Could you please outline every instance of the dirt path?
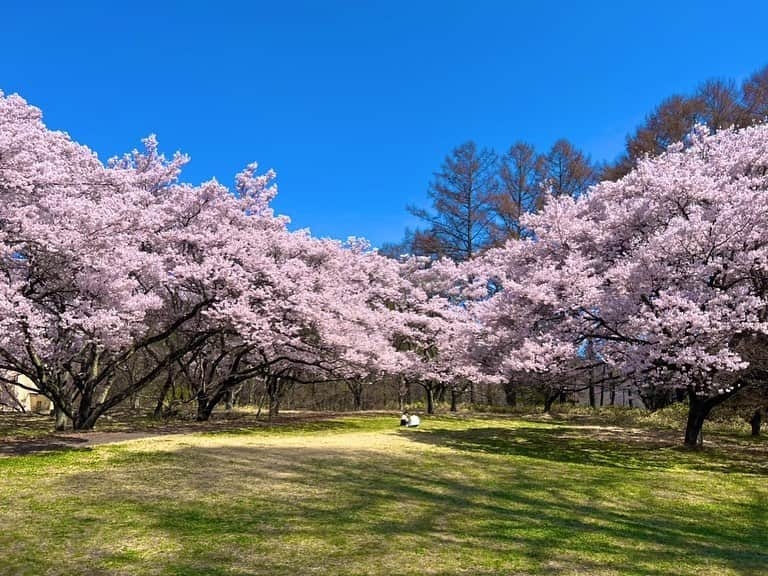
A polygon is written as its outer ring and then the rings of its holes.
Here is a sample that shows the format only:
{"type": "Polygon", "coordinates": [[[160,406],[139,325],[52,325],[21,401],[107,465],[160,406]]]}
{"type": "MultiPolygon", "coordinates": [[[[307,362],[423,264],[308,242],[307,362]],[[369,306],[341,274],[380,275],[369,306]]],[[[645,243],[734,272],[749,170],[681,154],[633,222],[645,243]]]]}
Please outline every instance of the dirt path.
{"type": "Polygon", "coordinates": [[[75,434],[58,434],[36,438],[18,438],[4,439],[0,445],[0,456],[14,456],[69,449],[92,447],[96,445],[120,442],[137,439],[148,438],[171,434],[160,432],[90,432],[75,434]]]}

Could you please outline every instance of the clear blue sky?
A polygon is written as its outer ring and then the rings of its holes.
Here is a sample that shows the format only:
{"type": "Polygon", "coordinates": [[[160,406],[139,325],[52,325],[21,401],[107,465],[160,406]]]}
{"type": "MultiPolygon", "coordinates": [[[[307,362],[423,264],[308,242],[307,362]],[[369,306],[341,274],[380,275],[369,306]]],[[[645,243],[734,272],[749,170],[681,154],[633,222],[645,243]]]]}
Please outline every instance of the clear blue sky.
{"type": "Polygon", "coordinates": [[[135,147],[143,136],[156,132],[165,151],[183,150],[193,157],[185,178],[196,183],[214,176],[230,185],[236,172],[253,159],[278,171],[280,192],[275,207],[292,218],[295,227],[309,227],[318,236],[364,235],[376,243],[399,239],[405,226],[414,224],[403,208],[408,203],[424,203],[426,186],[447,151],[468,139],[501,150],[521,138],[543,150],[564,136],[599,160],[614,158],[621,150],[624,138],[661,99],[675,92],[688,92],[708,77],[732,77],[739,80],[768,62],[768,2],[647,2],[380,1],[166,2],[28,2],[4,1],[0,14],[3,54],[0,58],[0,90],[19,93],[43,110],[49,127],[66,130],[77,140],[90,146],[104,159],[135,147]]]}

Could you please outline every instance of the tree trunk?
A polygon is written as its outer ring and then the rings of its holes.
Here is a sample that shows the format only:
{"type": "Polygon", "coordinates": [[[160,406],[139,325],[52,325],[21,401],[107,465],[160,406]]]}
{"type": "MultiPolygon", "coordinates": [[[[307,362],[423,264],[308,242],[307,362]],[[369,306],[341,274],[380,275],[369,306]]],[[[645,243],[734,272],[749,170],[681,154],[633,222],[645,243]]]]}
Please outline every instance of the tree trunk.
{"type": "Polygon", "coordinates": [[[545,398],[544,412],[548,414],[551,410],[553,404],[560,396],[560,391],[556,391],[556,392],[550,395],[546,395],[545,398]]]}
{"type": "Polygon", "coordinates": [[[432,386],[425,387],[427,405],[427,414],[434,414],[434,390],[432,386]]]}
{"type": "Polygon", "coordinates": [[[411,383],[410,381],[406,381],[405,386],[405,401],[406,405],[408,405],[412,404],[412,394],[411,383]]]}
{"type": "Polygon", "coordinates": [[[205,404],[198,404],[198,407],[196,419],[197,421],[206,422],[209,420],[216,405],[216,403],[211,401],[205,404]]]}
{"type": "Polygon", "coordinates": [[[197,404],[196,417],[196,421],[207,421],[209,418],[212,410],[209,407],[209,397],[207,393],[203,388],[198,393],[196,399],[197,404]]]}
{"type": "Polygon", "coordinates": [[[726,401],[740,391],[744,387],[744,382],[739,382],[728,391],[717,395],[706,398],[699,398],[696,393],[693,387],[688,387],[689,405],[689,411],[685,434],[685,445],[690,448],[700,448],[703,444],[703,438],[702,431],[704,422],[712,410],[712,409],[726,401]]]}
{"type": "Polygon", "coordinates": [[[452,412],[456,412],[457,410],[457,402],[458,394],[456,390],[452,386],[451,390],[451,394],[450,411],[452,412]]]}
{"type": "Polygon", "coordinates": [[[749,421],[751,428],[751,434],[754,438],[760,435],[761,427],[761,413],[760,409],[757,409],[752,416],[749,421]]]}
{"type": "Polygon", "coordinates": [[[266,387],[263,392],[261,394],[258,401],[258,404],[256,416],[257,420],[260,416],[262,411],[264,401],[266,397],[266,387]]]}
{"type": "Polygon", "coordinates": [[[278,416],[280,407],[281,386],[278,377],[268,377],[266,381],[266,388],[268,399],[268,416],[269,420],[278,416]]]}
{"type": "Polygon", "coordinates": [[[225,395],[225,410],[229,412],[233,410],[234,406],[234,402],[235,392],[233,389],[228,389],[225,395]]]}
{"type": "Polygon", "coordinates": [[[268,414],[270,420],[275,417],[279,415],[280,404],[280,400],[278,396],[270,394],[269,397],[269,409],[268,414]]]}
{"type": "Polygon", "coordinates": [[[55,430],[60,431],[65,431],[66,427],[69,420],[64,411],[57,406],[54,406],[55,430]]]}
{"type": "Polygon", "coordinates": [[[590,384],[588,389],[589,393],[589,403],[591,408],[596,408],[596,401],[595,388],[593,384],[590,384]]]}
{"type": "Polygon", "coordinates": [[[695,394],[691,394],[688,417],[686,427],[684,444],[690,448],[701,448],[703,444],[703,436],[702,431],[704,422],[709,413],[710,409],[706,408],[706,403],[702,400],[696,397],[695,394]]]}
{"type": "Polygon", "coordinates": [[[435,392],[435,398],[437,402],[443,403],[445,400],[446,385],[445,384],[441,384],[436,387],[435,392]]]}
{"type": "Polygon", "coordinates": [[[163,409],[165,404],[165,400],[170,389],[172,385],[172,376],[170,370],[168,376],[165,382],[157,399],[157,403],[153,412],[153,417],[156,419],[160,419],[163,415],[163,409]]]}
{"type": "Polygon", "coordinates": [[[90,399],[88,395],[84,395],[76,412],[74,413],[71,421],[73,430],[89,430],[93,429],[97,420],[106,410],[105,405],[101,404],[94,405],[90,403],[90,399]]]}
{"type": "Polygon", "coordinates": [[[74,431],[75,430],[83,431],[84,430],[92,430],[94,427],[96,422],[103,412],[100,410],[92,408],[84,412],[78,411],[78,413],[72,422],[74,431]]]}
{"type": "Polygon", "coordinates": [[[353,404],[353,410],[357,411],[361,411],[363,408],[363,386],[361,382],[354,382],[352,383],[348,383],[348,388],[352,394],[353,404]]]}
{"type": "Polygon", "coordinates": [[[400,377],[398,384],[398,408],[401,413],[405,410],[407,403],[406,401],[408,393],[409,388],[404,378],[400,377]]]}
{"type": "Polygon", "coordinates": [[[504,388],[505,397],[507,405],[513,407],[517,406],[517,387],[515,382],[511,379],[505,383],[504,388]]]}
{"type": "Polygon", "coordinates": [[[231,388],[225,383],[218,385],[218,388],[212,396],[211,396],[206,393],[198,394],[197,402],[197,412],[196,421],[209,421],[213,411],[227,396],[231,392],[231,388]]]}
{"type": "Polygon", "coordinates": [[[247,389],[246,387],[247,393],[247,404],[250,406],[254,404],[255,392],[255,386],[253,380],[251,380],[246,383],[247,389]]]}

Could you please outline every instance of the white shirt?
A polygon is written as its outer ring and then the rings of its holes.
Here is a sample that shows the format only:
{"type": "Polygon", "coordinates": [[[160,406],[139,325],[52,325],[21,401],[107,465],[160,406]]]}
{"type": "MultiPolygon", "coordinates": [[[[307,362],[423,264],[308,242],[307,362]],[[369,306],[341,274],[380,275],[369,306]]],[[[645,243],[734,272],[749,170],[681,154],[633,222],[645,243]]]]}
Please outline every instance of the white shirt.
{"type": "Polygon", "coordinates": [[[410,416],[408,426],[415,427],[413,426],[417,426],[420,424],[420,420],[419,416],[414,414],[410,416]]]}

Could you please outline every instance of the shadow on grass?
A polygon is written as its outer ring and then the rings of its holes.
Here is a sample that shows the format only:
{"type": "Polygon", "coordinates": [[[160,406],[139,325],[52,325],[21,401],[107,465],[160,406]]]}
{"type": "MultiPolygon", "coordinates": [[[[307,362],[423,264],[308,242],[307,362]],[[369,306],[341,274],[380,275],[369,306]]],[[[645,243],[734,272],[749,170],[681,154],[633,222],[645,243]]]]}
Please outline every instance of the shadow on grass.
{"type": "Polygon", "coordinates": [[[768,453],[763,444],[751,443],[747,440],[728,444],[727,448],[711,447],[703,451],[693,451],[683,448],[677,440],[653,431],[629,431],[625,429],[554,425],[550,427],[521,428],[483,427],[460,430],[441,428],[422,428],[417,434],[406,432],[413,441],[449,447],[461,451],[524,457],[565,463],[638,470],[663,470],[680,467],[695,470],[753,474],[768,474],[768,453]]]}
{"type": "MultiPolygon", "coordinates": [[[[134,529],[173,545],[173,551],[153,561],[129,556],[123,573],[204,574],[466,574],[630,574],[643,575],[720,573],[725,569],[743,575],[764,573],[768,558],[765,548],[766,491],[755,489],[737,499],[721,484],[730,478],[704,461],[690,480],[672,468],[683,455],[675,449],[644,448],[578,436],[584,431],[558,428],[479,428],[466,430],[426,429],[407,432],[409,441],[448,448],[452,451],[418,451],[412,455],[355,448],[277,447],[188,447],[158,458],[116,450],[107,481],[103,473],[82,472],[53,483],[55,493],[62,494],[61,508],[47,506],[46,526],[76,523],[77,544],[106,566],[126,551],[112,552],[99,525],[77,524],[77,514],[101,517],[110,524],[114,539],[134,529]],[[704,491],[712,480],[712,493],[690,491],[704,491]]],[[[65,573],[72,543],[50,551],[40,562],[57,561],[65,573]]],[[[757,486],[761,478],[741,477],[757,486]]],[[[45,527],[36,536],[46,538],[45,527]]]]}

